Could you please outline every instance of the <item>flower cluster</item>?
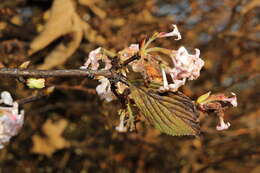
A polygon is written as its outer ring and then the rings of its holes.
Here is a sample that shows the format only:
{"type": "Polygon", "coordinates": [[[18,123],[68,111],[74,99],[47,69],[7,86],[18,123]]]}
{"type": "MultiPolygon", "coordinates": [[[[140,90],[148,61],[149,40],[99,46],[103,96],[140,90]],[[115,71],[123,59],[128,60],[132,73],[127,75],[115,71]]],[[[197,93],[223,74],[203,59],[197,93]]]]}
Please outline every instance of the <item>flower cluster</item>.
{"type": "Polygon", "coordinates": [[[23,110],[19,112],[18,104],[17,102],[13,102],[13,100],[9,92],[5,91],[1,93],[1,95],[0,104],[4,104],[6,106],[0,106],[0,149],[3,148],[5,143],[9,142],[10,138],[14,136],[18,133],[21,128],[23,124],[24,118],[24,112],[23,110]]]}
{"type": "Polygon", "coordinates": [[[219,123],[216,127],[216,130],[224,130],[228,129],[231,125],[229,122],[225,123],[224,120],[224,108],[225,104],[228,104],[235,107],[237,106],[237,98],[235,93],[231,93],[231,96],[226,96],[225,94],[219,93],[221,94],[210,95],[210,92],[207,93],[201,96],[197,99],[197,103],[199,104],[200,111],[201,110],[205,112],[214,110],[213,111],[218,115],[219,119],[219,123]]]}
{"type": "Polygon", "coordinates": [[[197,79],[200,75],[200,71],[204,65],[204,61],[203,60],[199,58],[200,53],[199,49],[195,49],[196,53],[193,55],[188,53],[188,51],[182,46],[176,51],[172,51],[171,58],[173,63],[173,67],[166,67],[164,71],[164,69],[162,69],[162,73],[164,78],[164,84],[162,88],[159,88],[163,91],[166,90],[170,90],[174,92],[177,91],[180,86],[184,85],[187,79],[192,80],[197,79]],[[165,73],[168,73],[171,77],[173,82],[172,84],[168,84],[167,78],[165,73]]]}
{"type": "Polygon", "coordinates": [[[100,47],[90,52],[87,60],[84,65],[84,66],[81,67],[81,69],[87,69],[89,66],[91,70],[96,70],[98,69],[100,65],[99,61],[101,61],[105,63],[105,68],[103,69],[107,70],[111,68],[112,67],[110,59],[103,53],[102,52],[102,48],[100,47]]]}
{"type": "Polygon", "coordinates": [[[109,78],[103,77],[102,76],[100,80],[99,78],[99,82],[102,84],[99,84],[96,88],[97,93],[100,97],[102,99],[107,100],[105,101],[109,102],[115,99],[115,95],[112,93],[111,89],[111,85],[109,80],[107,79],[109,78]]]}
{"type": "MultiPolygon", "coordinates": [[[[150,82],[159,86],[157,91],[162,92],[177,92],[181,86],[185,85],[186,81],[196,79],[200,76],[200,72],[205,63],[200,57],[200,49],[195,49],[195,54],[190,54],[184,46],[182,46],[176,50],[167,49],[159,47],[155,47],[149,48],[150,45],[154,40],[167,37],[176,37],[175,40],[180,40],[182,37],[176,25],[172,25],[174,29],[170,32],[155,32],[149,39],[145,39],[139,44],[132,44],[128,47],[118,52],[114,57],[118,58],[118,62],[122,64],[135,56],[140,57],[132,61],[130,61],[127,68],[122,67],[121,72],[126,78],[131,75],[128,67],[131,67],[132,72],[140,73],[144,81],[150,82]],[[164,53],[170,60],[166,61],[158,56],[154,52],[164,53]]],[[[219,118],[219,124],[215,129],[220,130],[228,129],[231,123],[224,123],[223,103],[228,103],[233,106],[237,106],[236,96],[233,92],[231,97],[226,96],[223,94],[212,95],[208,94],[202,96],[196,101],[202,111],[214,110],[217,114],[219,118]]],[[[112,69],[111,58],[103,48],[98,48],[92,51],[91,51],[84,65],[81,69],[87,69],[96,70],[100,68],[100,62],[103,62],[105,71],[106,70],[112,69]]],[[[100,76],[95,79],[99,79],[100,84],[96,87],[96,90],[101,99],[103,99],[109,102],[117,98],[111,90],[111,84],[108,78],[100,76]]],[[[125,124],[125,116],[120,116],[120,123],[116,129],[122,132],[126,131],[124,124],[125,124]]],[[[117,92],[121,95],[127,86],[120,82],[116,82],[117,92]]]]}
{"type": "MultiPolygon", "coordinates": [[[[162,77],[163,82],[163,86],[159,90],[162,92],[170,91],[175,92],[182,86],[185,84],[186,80],[194,80],[198,78],[200,74],[200,71],[204,65],[204,61],[200,57],[200,49],[195,49],[196,54],[189,54],[185,47],[181,46],[178,50],[173,50],[162,52],[169,56],[172,62],[172,65],[166,65],[162,63],[161,67],[158,68],[161,69],[161,73],[160,77],[162,77]],[[168,74],[172,79],[171,83],[166,79],[168,74]]],[[[171,37],[175,36],[178,37],[174,40],[181,40],[181,35],[176,25],[173,25],[174,29],[170,33],[165,32],[155,33],[150,39],[139,46],[138,44],[132,44],[127,48],[120,52],[119,52],[121,59],[126,59],[141,51],[141,59],[137,61],[132,62],[131,65],[134,72],[140,72],[144,74],[148,71],[147,64],[152,64],[154,69],[155,69],[159,62],[151,63],[154,59],[148,52],[152,50],[158,50],[163,51],[163,48],[154,48],[148,49],[148,45],[153,41],[158,38],[171,37]]],[[[149,70],[151,70],[151,66],[149,66],[149,70]]]]}
{"type": "MultiPolygon", "coordinates": [[[[104,69],[107,70],[111,69],[112,65],[111,66],[111,61],[108,57],[108,56],[103,53],[101,47],[98,48],[90,52],[88,58],[85,63],[84,66],[80,67],[80,69],[85,69],[89,68],[92,70],[98,70],[100,63],[99,61],[101,61],[105,63],[105,65],[104,69]]],[[[96,88],[97,94],[102,98],[100,99],[104,99],[108,102],[109,102],[115,99],[115,97],[112,91],[111,90],[111,85],[109,80],[105,77],[101,76],[100,78],[99,76],[99,82],[102,82],[96,88]]]]}

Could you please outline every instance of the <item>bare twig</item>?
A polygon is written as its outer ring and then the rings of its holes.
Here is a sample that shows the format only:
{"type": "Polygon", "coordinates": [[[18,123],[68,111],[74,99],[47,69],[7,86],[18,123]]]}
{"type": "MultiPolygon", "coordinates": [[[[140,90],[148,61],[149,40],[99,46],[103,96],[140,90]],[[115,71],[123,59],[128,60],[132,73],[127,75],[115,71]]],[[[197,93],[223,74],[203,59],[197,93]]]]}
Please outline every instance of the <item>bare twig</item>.
{"type": "Polygon", "coordinates": [[[116,78],[117,76],[117,74],[112,74],[110,70],[96,70],[98,71],[88,70],[73,69],[65,70],[41,70],[27,69],[7,68],[0,68],[0,76],[5,77],[16,77],[14,78],[23,77],[32,77],[39,78],[58,77],[85,77],[100,76],[104,76],[108,78],[116,78]]]}
{"type": "Polygon", "coordinates": [[[48,96],[48,94],[40,93],[39,94],[32,96],[31,96],[21,99],[15,101],[20,105],[26,104],[32,102],[39,100],[41,100],[43,98],[48,96]]]}

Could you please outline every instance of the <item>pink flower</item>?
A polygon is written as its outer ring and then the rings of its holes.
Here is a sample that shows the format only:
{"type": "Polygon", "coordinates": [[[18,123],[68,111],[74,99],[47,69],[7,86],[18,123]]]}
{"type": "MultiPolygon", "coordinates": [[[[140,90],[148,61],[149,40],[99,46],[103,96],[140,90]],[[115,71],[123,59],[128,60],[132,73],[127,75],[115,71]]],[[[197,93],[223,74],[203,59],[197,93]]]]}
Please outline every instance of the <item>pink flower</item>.
{"type": "MultiPolygon", "coordinates": [[[[124,61],[128,59],[138,53],[139,49],[139,44],[131,44],[130,46],[126,48],[119,52],[119,56],[121,61],[124,61]]],[[[134,72],[143,72],[144,70],[144,64],[143,59],[139,59],[141,60],[131,62],[130,64],[134,72]]]]}
{"type": "Polygon", "coordinates": [[[111,68],[112,67],[111,62],[111,61],[107,56],[102,53],[101,48],[101,47],[98,48],[90,52],[87,60],[84,65],[84,66],[81,67],[81,69],[86,69],[90,67],[91,70],[98,70],[100,63],[99,65],[99,61],[103,61],[105,64],[105,68],[103,69],[107,70],[111,68]]]}
{"type": "Polygon", "coordinates": [[[101,82],[101,84],[99,84],[96,88],[97,94],[101,97],[99,98],[104,99],[108,102],[109,102],[115,99],[116,98],[112,91],[111,90],[111,86],[110,82],[107,78],[103,77],[102,76],[100,80],[99,78],[99,82],[101,82]]]}
{"type": "Polygon", "coordinates": [[[165,32],[160,32],[158,36],[159,38],[168,37],[176,36],[178,37],[174,40],[180,40],[181,39],[181,35],[179,31],[178,30],[177,26],[173,24],[174,25],[172,25],[174,29],[173,30],[173,31],[167,33],[165,32]]]}
{"type": "Polygon", "coordinates": [[[24,118],[24,112],[23,110],[19,113],[18,103],[12,101],[12,98],[9,92],[4,91],[4,92],[1,93],[1,100],[5,100],[1,102],[5,104],[7,99],[8,100],[9,100],[8,104],[5,105],[9,105],[7,106],[1,106],[0,109],[0,149],[3,148],[5,143],[9,142],[10,138],[14,136],[18,133],[21,128],[23,124],[24,118]],[[12,107],[10,107],[11,104],[12,107]]]}
{"type": "Polygon", "coordinates": [[[235,93],[231,92],[231,95],[227,96],[226,95],[222,93],[210,95],[210,94],[209,92],[208,96],[201,100],[199,104],[200,104],[200,105],[203,110],[205,106],[210,103],[215,102],[219,102],[228,103],[234,107],[237,107],[237,98],[235,93]]]}
{"type": "Polygon", "coordinates": [[[160,87],[159,90],[161,92],[169,91],[169,90],[173,92],[175,92],[179,89],[178,88],[185,84],[186,79],[178,80],[174,80],[174,83],[170,84],[168,82],[166,73],[164,69],[165,68],[161,68],[162,72],[163,82],[163,87],[160,87]]]}
{"type": "Polygon", "coordinates": [[[172,77],[175,79],[179,79],[188,78],[189,80],[193,80],[198,78],[199,77],[201,68],[204,66],[204,62],[203,60],[199,58],[200,53],[199,49],[195,49],[196,53],[193,55],[188,53],[186,49],[184,47],[180,47],[177,51],[177,53],[172,55],[172,59],[174,66],[170,73],[174,74],[173,75],[172,77]]]}
{"type": "Polygon", "coordinates": [[[165,76],[164,80],[164,85],[162,89],[161,87],[161,90],[165,89],[166,91],[168,87],[168,89],[174,92],[177,91],[180,86],[184,85],[187,79],[189,80],[193,80],[198,78],[199,77],[201,68],[205,65],[203,60],[199,58],[200,53],[199,49],[195,49],[196,53],[193,55],[188,53],[186,49],[184,47],[180,47],[177,51],[173,51],[173,52],[171,56],[173,64],[173,68],[167,67],[165,69],[165,73],[163,69],[162,73],[164,77],[167,73],[168,74],[170,75],[173,81],[173,83],[168,85],[168,81],[167,80],[165,76]]]}
{"type": "Polygon", "coordinates": [[[139,50],[139,44],[131,44],[130,46],[126,48],[119,52],[120,59],[125,60],[131,57],[136,54],[139,50]]]}
{"type": "Polygon", "coordinates": [[[231,97],[226,97],[224,96],[222,100],[222,101],[227,102],[229,102],[232,106],[237,107],[237,98],[235,93],[231,92],[232,97],[231,95],[231,97]]]}
{"type": "Polygon", "coordinates": [[[231,125],[229,122],[225,123],[224,120],[224,110],[223,105],[222,103],[231,105],[235,107],[237,106],[237,101],[236,94],[232,92],[231,91],[231,96],[227,96],[222,93],[213,95],[210,95],[210,92],[207,93],[199,97],[196,102],[199,104],[200,111],[201,110],[205,112],[213,110],[217,115],[219,119],[219,125],[216,126],[216,130],[224,130],[228,129],[231,125]]]}
{"type": "Polygon", "coordinates": [[[220,124],[216,126],[216,130],[220,131],[228,129],[231,125],[229,122],[225,123],[224,120],[224,118],[223,117],[219,117],[219,122],[220,124]]]}

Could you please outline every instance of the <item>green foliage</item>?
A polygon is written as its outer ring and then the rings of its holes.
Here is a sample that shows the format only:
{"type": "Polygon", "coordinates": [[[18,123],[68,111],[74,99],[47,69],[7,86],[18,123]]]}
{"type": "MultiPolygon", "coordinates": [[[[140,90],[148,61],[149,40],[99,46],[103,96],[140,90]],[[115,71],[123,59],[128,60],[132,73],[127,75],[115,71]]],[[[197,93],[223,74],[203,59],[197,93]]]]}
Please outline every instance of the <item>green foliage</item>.
{"type": "Polygon", "coordinates": [[[199,135],[200,129],[198,118],[198,113],[194,104],[190,99],[179,92],[177,93],[168,92],[168,93],[161,95],[152,90],[148,90],[147,88],[143,87],[138,88],[132,85],[131,88],[131,96],[135,102],[140,111],[151,124],[160,131],[167,134],[175,136],[186,135],[199,135]]]}
{"type": "Polygon", "coordinates": [[[202,95],[198,98],[196,102],[199,103],[203,103],[205,100],[206,102],[206,100],[210,95],[211,92],[209,92],[207,93],[202,95]]]}

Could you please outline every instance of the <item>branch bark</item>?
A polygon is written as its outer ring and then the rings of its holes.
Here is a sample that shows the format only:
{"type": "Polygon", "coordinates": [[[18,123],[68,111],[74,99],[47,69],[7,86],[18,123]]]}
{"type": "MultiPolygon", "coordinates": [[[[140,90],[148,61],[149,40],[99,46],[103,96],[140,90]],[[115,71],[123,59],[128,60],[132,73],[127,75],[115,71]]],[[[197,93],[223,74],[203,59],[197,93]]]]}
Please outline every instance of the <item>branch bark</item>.
{"type": "Polygon", "coordinates": [[[58,77],[83,77],[102,76],[100,75],[107,77],[107,78],[116,77],[116,75],[111,73],[111,71],[109,70],[95,70],[97,71],[89,70],[72,69],[62,70],[42,70],[28,69],[8,68],[0,68],[0,77],[16,77],[14,78],[23,77],[32,77],[39,78],[58,77]]]}

